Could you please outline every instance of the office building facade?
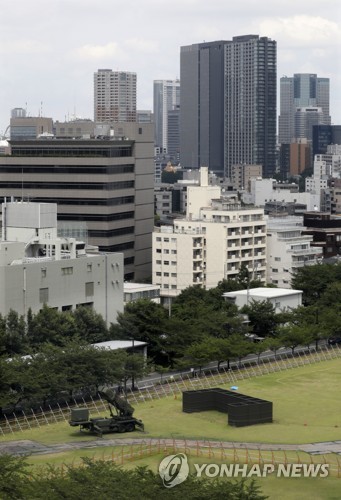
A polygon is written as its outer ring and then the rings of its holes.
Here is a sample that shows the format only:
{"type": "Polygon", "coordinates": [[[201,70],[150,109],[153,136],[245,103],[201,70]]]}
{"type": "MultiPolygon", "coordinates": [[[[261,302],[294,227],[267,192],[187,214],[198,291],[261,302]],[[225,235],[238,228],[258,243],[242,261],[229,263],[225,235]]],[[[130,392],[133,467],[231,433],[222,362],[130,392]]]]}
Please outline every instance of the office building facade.
{"type": "Polygon", "coordinates": [[[112,71],[111,69],[99,69],[94,75],[94,121],[102,123],[137,122],[137,112],[136,108],[137,94],[137,77],[135,72],[112,71]]]}
{"type": "Polygon", "coordinates": [[[237,36],[230,41],[218,41],[181,47],[181,64],[180,69],[181,91],[180,124],[180,153],[181,165],[192,169],[206,164],[212,172],[231,177],[231,167],[235,164],[262,164],[264,176],[268,176],[275,171],[276,161],[276,42],[268,38],[256,35],[237,36]]]}
{"type": "Polygon", "coordinates": [[[58,222],[76,221],[81,225],[86,223],[89,244],[98,246],[103,252],[124,252],[125,279],[147,279],[151,274],[151,247],[154,218],[154,199],[153,124],[124,123],[114,125],[114,139],[59,139],[12,142],[12,156],[0,158],[0,188],[2,197],[22,199],[43,202],[53,202],[58,204],[58,222]]]}

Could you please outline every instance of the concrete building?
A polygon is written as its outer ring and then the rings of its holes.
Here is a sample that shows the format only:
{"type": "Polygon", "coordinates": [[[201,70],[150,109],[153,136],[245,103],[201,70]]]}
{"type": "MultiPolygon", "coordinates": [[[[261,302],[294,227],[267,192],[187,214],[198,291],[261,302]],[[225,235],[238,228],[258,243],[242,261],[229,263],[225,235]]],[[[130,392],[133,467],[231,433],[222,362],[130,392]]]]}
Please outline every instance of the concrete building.
{"type": "Polygon", "coordinates": [[[143,299],[150,300],[156,303],[160,303],[160,287],[156,285],[140,283],[124,283],[124,303],[126,304],[130,302],[134,302],[138,300],[143,299]]]}
{"type": "Polygon", "coordinates": [[[235,36],[231,41],[222,40],[181,47],[180,73],[181,87],[180,130],[180,158],[182,166],[186,168],[196,168],[207,165],[211,171],[230,178],[232,164],[262,164],[264,177],[275,172],[276,158],[276,42],[268,38],[255,35],[235,36]]]}
{"type": "Polygon", "coordinates": [[[63,122],[58,121],[54,122],[53,127],[54,133],[57,138],[93,138],[95,134],[95,123],[89,119],[84,119],[76,118],[71,120],[63,122]]]}
{"type": "Polygon", "coordinates": [[[277,202],[280,204],[283,202],[289,202],[298,203],[306,205],[308,211],[314,210],[316,207],[319,211],[320,205],[320,193],[310,192],[298,192],[298,184],[279,183],[273,179],[264,179],[260,178],[258,179],[251,179],[251,195],[243,194],[243,201],[246,203],[251,203],[259,207],[263,207],[266,202],[277,202]]]}
{"type": "Polygon", "coordinates": [[[290,161],[289,172],[291,176],[299,175],[303,173],[306,169],[310,168],[311,164],[311,146],[306,139],[298,139],[297,141],[290,144],[290,161]]]}
{"type": "Polygon", "coordinates": [[[140,123],[151,123],[154,121],[153,114],[151,110],[137,110],[137,122],[140,123]]]}
{"type": "Polygon", "coordinates": [[[270,302],[275,308],[276,313],[293,310],[302,305],[302,291],[298,290],[275,288],[254,288],[256,289],[243,290],[232,292],[223,293],[224,299],[235,303],[240,308],[254,301],[258,302],[265,301],[270,302]]]}
{"type": "Polygon", "coordinates": [[[64,311],[71,310],[81,306],[91,307],[101,314],[108,325],[116,320],[117,313],[123,311],[123,253],[104,254],[94,253],[88,254],[85,243],[72,238],[57,238],[57,205],[48,203],[16,202],[2,204],[3,221],[2,238],[0,245],[0,313],[6,316],[12,308],[20,315],[26,315],[29,308],[36,314],[46,303],[49,307],[64,311]]]}
{"type": "Polygon", "coordinates": [[[178,110],[180,105],[180,80],[176,79],[174,80],[154,80],[153,85],[153,107],[155,127],[155,146],[164,152],[168,153],[168,112],[174,110],[178,110]]]}
{"type": "Polygon", "coordinates": [[[113,71],[110,69],[99,69],[94,75],[94,121],[106,123],[133,122],[137,121],[136,105],[137,99],[137,78],[136,73],[123,71],[113,71]]]}
{"type": "Polygon", "coordinates": [[[231,166],[231,182],[235,190],[244,190],[250,191],[250,179],[255,178],[262,177],[262,165],[253,165],[240,164],[231,166]]]}
{"type": "Polygon", "coordinates": [[[207,168],[200,168],[201,174],[200,186],[187,186],[187,209],[185,218],[174,219],[174,226],[163,226],[154,229],[153,238],[153,284],[161,285],[161,297],[173,297],[189,286],[197,284],[208,289],[217,286],[218,282],[223,279],[236,277],[243,263],[251,270],[257,268],[257,276],[265,282],[266,258],[266,224],[264,220],[264,211],[260,209],[250,209],[242,208],[235,196],[222,198],[222,191],[220,186],[208,186],[207,168]]]}
{"type": "Polygon", "coordinates": [[[89,244],[97,246],[104,252],[124,252],[125,280],[142,280],[151,276],[151,248],[154,217],[154,199],[153,124],[124,123],[112,125],[114,134],[111,138],[84,140],[61,139],[12,142],[12,157],[0,157],[0,186],[1,196],[29,199],[41,202],[55,202],[58,206],[58,222],[77,221],[87,224],[89,244]]]}
{"type": "Polygon", "coordinates": [[[327,259],[333,257],[339,257],[341,254],[341,216],[335,215],[331,215],[330,213],[326,213],[314,211],[315,212],[306,212],[304,215],[304,221],[303,223],[305,227],[304,234],[311,235],[313,239],[312,246],[322,248],[323,259],[327,259]]]}
{"type": "Polygon", "coordinates": [[[316,246],[312,247],[313,237],[304,233],[303,217],[291,216],[293,217],[279,217],[267,219],[267,282],[275,285],[280,288],[291,288],[291,280],[293,273],[297,269],[304,266],[316,264],[322,256],[322,249],[316,246]]]}
{"type": "Polygon", "coordinates": [[[40,117],[26,117],[11,117],[10,122],[10,137],[11,141],[18,140],[33,140],[37,138],[42,135],[53,136],[53,122],[52,118],[40,117]]]}

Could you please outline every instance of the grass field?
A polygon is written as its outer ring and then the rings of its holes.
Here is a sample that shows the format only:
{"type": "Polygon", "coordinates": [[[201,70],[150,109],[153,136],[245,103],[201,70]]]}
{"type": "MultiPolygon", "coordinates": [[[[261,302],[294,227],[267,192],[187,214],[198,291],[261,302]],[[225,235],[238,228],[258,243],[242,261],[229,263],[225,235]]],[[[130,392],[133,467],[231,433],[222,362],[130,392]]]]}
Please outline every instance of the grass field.
{"type": "MultiPolygon", "coordinates": [[[[238,381],[238,392],[272,401],[274,410],[274,423],[239,428],[228,427],[226,415],[214,411],[190,414],[183,414],[181,396],[157,399],[135,405],[135,416],[142,419],[145,425],[146,433],[137,432],[126,434],[105,435],[117,439],[128,437],[143,438],[159,437],[163,438],[206,439],[222,441],[251,442],[292,444],[341,440],[341,402],[339,384],[341,377],[341,358],[244,380],[238,381]]],[[[264,494],[275,500],[335,500],[340,498],[341,480],[335,477],[319,478],[279,478],[274,476],[256,479],[264,494]]],[[[88,441],[90,446],[98,437],[80,433],[66,423],[58,423],[2,437],[0,441],[5,441],[26,439],[48,444],[78,441],[88,441]]],[[[63,452],[47,455],[32,455],[28,460],[34,467],[51,463],[78,463],[82,457],[108,458],[119,453],[120,448],[102,447],[63,452]]],[[[161,460],[169,451],[164,450],[164,454],[153,454],[124,464],[125,468],[145,465],[156,471],[161,460]]],[[[219,463],[219,455],[210,458],[190,457],[190,463],[219,463]]],[[[288,451],[288,461],[292,458],[288,451]]]]}
{"type": "MultiPolygon", "coordinates": [[[[300,444],[313,442],[339,440],[341,436],[341,400],[338,382],[341,378],[341,358],[239,381],[238,392],[272,401],[274,410],[274,423],[238,428],[226,426],[227,416],[215,411],[187,414],[183,413],[181,396],[157,399],[135,405],[135,416],[143,420],[146,430],[144,434],[138,431],[129,434],[129,437],[148,437],[199,439],[207,439],[223,441],[229,441],[300,444]]],[[[98,438],[83,433],[80,439],[79,432],[64,422],[4,436],[0,440],[32,439],[46,444],[51,443],[69,442],[81,439],[91,441],[98,438]]],[[[125,438],[127,434],[115,434],[115,438],[125,438]]]]}

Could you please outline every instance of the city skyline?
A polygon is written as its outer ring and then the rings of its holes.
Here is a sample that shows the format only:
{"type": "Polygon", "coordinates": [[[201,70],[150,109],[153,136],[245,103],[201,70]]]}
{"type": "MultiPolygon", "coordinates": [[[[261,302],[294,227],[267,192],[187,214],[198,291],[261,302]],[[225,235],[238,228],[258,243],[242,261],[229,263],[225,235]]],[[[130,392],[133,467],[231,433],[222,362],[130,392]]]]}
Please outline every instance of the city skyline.
{"type": "Polygon", "coordinates": [[[30,116],[48,116],[61,121],[72,117],[93,118],[93,75],[99,68],[110,68],[114,70],[137,72],[137,109],[153,109],[153,80],[180,78],[180,46],[250,34],[265,36],[277,41],[277,86],[282,75],[290,76],[296,73],[314,73],[330,79],[330,105],[332,124],[341,123],[341,110],[339,49],[341,45],[341,11],[338,0],[294,2],[290,0],[269,6],[267,2],[242,1],[232,5],[222,0],[214,0],[209,3],[199,0],[175,0],[170,3],[159,0],[131,1],[123,5],[112,0],[103,0],[100,10],[89,0],[61,0],[48,4],[40,0],[15,0],[2,6],[0,45],[3,70],[0,77],[0,133],[4,133],[9,121],[11,108],[24,107],[30,116]]]}

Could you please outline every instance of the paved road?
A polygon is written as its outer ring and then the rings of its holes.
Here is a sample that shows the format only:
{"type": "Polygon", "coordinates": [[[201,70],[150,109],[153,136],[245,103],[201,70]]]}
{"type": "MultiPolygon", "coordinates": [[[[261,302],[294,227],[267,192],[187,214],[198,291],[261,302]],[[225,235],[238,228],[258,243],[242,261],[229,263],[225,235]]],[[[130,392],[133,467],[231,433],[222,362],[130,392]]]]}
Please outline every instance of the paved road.
{"type": "Polygon", "coordinates": [[[222,442],[202,440],[194,441],[195,440],[167,439],[147,438],[134,438],[108,439],[102,438],[91,441],[79,441],[68,443],[63,443],[46,445],[36,441],[24,440],[0,442],[0,454],[27,455],[36,454],[41,455],[62,452],[73,451],[81,449],[94,449],[98,447],[137,445],[142,443],[156,445],[160,444],[165,447],[173,447],[174,443],[179,448],[189,448],[198,446],[203,447],[234,449],[263,450],[276,451],[280,450],[289,451],[302,451],[313,455],[333,453],[341,455],[341,441],[324,442],[305,444],[279,444],[259,443],[237,442],[222,442]]]}

